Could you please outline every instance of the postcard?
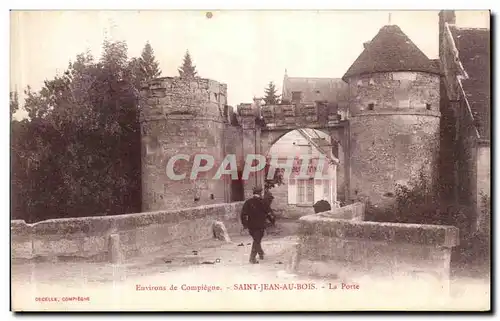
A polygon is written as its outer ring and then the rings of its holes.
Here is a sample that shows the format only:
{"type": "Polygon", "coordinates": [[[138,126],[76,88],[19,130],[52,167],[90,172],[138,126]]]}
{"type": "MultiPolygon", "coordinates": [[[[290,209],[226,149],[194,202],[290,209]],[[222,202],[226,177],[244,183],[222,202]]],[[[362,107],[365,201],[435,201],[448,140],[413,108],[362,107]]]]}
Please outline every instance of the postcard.
{"type": "Polygon", "coordinates": [[[490,251],[491,176],[490,11],[453,10],[415,11],[255,10],[11,11],[10,125],[11,135],[11,311],[51,311],[487,311],[491,310],[490,251]]]}

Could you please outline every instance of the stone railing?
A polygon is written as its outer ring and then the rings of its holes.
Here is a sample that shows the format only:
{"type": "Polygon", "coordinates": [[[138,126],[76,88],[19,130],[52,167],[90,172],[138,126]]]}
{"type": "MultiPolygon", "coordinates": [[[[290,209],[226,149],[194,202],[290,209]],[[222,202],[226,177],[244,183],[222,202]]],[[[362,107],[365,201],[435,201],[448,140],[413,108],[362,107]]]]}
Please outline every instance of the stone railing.
{"type": "Polygon", "coordinates": [[[160,250],[173,242],[177,244],[188,244],[213,237],[212,222],[217,220],[223,222],[229,232],[238,230],[240,224],[238,218],[243,202],[230,203],[211,205],[168,211],[162,211],[120,215],[46,220],[33,224],[27,224],[21,220],[11,220],[11,256],[13,260],[25,259],[71,257],[97,261],[114,261],[160,250]]]}

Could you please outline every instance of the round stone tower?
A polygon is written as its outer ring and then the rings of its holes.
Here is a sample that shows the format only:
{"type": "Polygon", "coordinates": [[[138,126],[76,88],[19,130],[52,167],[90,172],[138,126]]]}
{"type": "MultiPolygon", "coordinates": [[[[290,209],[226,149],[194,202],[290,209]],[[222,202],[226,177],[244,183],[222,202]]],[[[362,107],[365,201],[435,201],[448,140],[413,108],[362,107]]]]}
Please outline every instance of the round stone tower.
{"type": "Polygon", "coordinates": [[[382,207],[393,203],[397,184],[409,184],[422,173],[431,184],[435,184],[437,176],[436,166],[438,161],[440,128],[439,96],[440,80],[438,63],[431,60],[395,25],[383,26],[373,40],[364,44],[364,50],[343,77],[349,87],[350,158],[351,166],[350,193],[351,199],[369,199],[372,204],[382,207]]]}
{"type": "MultiPolygon", "coordinates": [[[[142,151],[142,211],[149,211],[175,209],[224,202],[227,197],[227,188],[223,180],[213,180],[214,172],[223,160],[224,150],[224,108],[227,104],[227,86],[212,80],[199,78],[193,79],[187,79],[175,77],[165,77],[152,80],[142,86],[140,103],[141,113],[142,151]],[[191,179],[191,171],[196,154],[212,155],[214,159],[213,171],[201,173],[195,179],[191,179]],[[172,169],[174,174],[179,175],[186,174],[183,179],[172,179],[171,175],[167,175],[167,164],[174,156],[179,159],[173,163],[172,169]]],[[[205,161],[196,160],[203,166],[205,161]]]]}

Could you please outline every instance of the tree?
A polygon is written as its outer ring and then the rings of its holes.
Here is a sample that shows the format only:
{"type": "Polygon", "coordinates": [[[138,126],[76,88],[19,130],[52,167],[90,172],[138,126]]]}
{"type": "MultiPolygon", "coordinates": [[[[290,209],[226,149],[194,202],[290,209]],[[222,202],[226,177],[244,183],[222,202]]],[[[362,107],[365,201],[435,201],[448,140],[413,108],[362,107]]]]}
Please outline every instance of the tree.
{"type": "Polygon", "coordinates": [[[143,75],[144,80],[148,81],[155,78],[159,77],[161,75],[161,71],[159,67],[159,63],[156,60],[153,49],[148,41],[145,46],[139,59],[140,64],[143,75]]]}
{"type": "Polygon", "coordinates": [[[161,71],[159,67],[159,64],[156,60],[153,49],[149,42],[147,42],[142,51],[141,57],[137,58],[132,58],[129,63],[129,69],[132,73],[134,80],[135,87],[140,91],[140,86],[141,82],[149,81],[153,79],[161,76],[161,71]]]}
{"type": "Polygon", "coordinates": [[[78,55],[63,74],[45,82],[41,90],[37,92],[26,89],[25,107],[30,119],[13,123],[11,144],[12,170],[12,217],[32,222],[51,218],[119,214],[140,211],[141,204],[140,175],[140,129],[138,121],[137,93],[130,61],[127,57],[127,46],[125,42],[113,42],[106,40],[103,44],[103,53],[97,63],[89,53],[78,55]]]}
{"type": "Polygon", "coordinates": [[[193,64],[189,51],[186,51],[183,62],[182,66],[178,69],[179,74],[181,78],[195,78],[197,77],[197,73],[196,68],[193,64]]]}
{"type": "Polygon", "coordinates": [[[265,102],[266,105],[274,105],[279,103],[279,99],[280,95],[277,95],[277,90],[273,82],[271,81],[268,86],[265,90],[265,97],[263,98],[265,102]]]}
{"type": "Polygon", "coordinates": [[[19,108],[18,93],[16,92],[10,92],[10,115],[11,121],[13,116],[13,115],[17,112],[19,108]]]}

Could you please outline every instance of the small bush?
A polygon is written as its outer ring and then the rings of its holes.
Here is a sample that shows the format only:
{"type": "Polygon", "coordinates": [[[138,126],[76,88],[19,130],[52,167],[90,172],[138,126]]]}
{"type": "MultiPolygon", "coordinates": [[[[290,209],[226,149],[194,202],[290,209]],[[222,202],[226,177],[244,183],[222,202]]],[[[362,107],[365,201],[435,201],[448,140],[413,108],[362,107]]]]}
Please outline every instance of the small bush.
{"type": "Polygon", "coordinates": [[[395,205],[396,215],[398,222],[425,224],[441,224],[441,218],[438,199],[431,183],[422,170],[419,173],[418,177],[407,185],[398,185],[396,189],[396,203],[395,205]]]}
{"type": "Polygon", "coordinates": [[[365,202],[365,220],[367,221],[378,222],[397,222],[396,215],[395,217],[395,212],[392,208],[386,209],[388,208],[379,208],[375,206],[369,202],[365,202]]]}
{"type": "Polygon", "coordinates": [[[432,185],[421,169],[418,177],[412,181],[407,185],[402,185],[398,184],[396,187],[394,204],[383,208],[375,206],[368,200],[364,201],[365,205],[365,218],[370,221],[402,223],[429,224],[442,224],[442,220],[445,215],[441,215],[438,199],[434,192],[432,185]]]}

